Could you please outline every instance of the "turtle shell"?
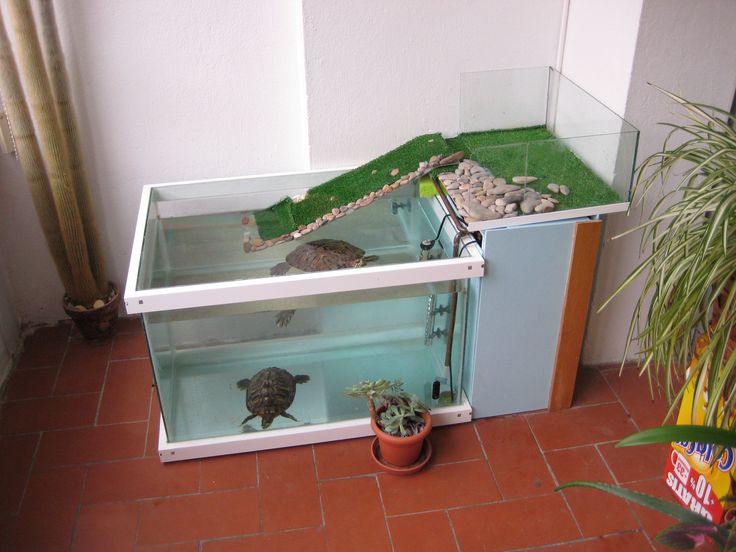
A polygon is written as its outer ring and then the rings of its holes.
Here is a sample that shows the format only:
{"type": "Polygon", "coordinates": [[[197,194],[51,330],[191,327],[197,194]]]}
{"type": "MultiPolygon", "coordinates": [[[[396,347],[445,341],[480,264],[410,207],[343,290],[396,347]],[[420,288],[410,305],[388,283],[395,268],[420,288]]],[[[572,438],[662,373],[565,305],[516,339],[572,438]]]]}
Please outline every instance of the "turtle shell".
{"type": "Polygon", "coordinates": [[[306,272],[317,272],[356,267],[360,261],[364,259],[365,251],[343,240],[321,239],[308,242],[299,246],[287,255],[285,260],[290,266],[306,272]]]}
{"type": "Polygon", "coordinates": [[[276,417],[283,416],[294,420],[296,419],[285,411],[292,405],[296,392],[296,384],[309,381],[309,376],[303,375],[294,376],[286,370],[276,367],[269,367],[259,371],[250,379],[244,379],[237,382],[237,386],[246,391],[246,407],[253,414],[245,419],[243,423],[257,416],[262,417],[262,429],[268,428],[276,417]]]}

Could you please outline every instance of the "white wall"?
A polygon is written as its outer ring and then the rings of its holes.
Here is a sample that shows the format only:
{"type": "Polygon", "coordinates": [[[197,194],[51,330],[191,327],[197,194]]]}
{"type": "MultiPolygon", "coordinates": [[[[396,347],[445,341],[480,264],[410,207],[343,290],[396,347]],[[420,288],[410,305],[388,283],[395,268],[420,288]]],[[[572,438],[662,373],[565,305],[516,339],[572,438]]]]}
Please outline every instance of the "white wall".
{"type": "Polygon", "coordinates": [[[64,291],[47,248],[35,210],[18,162],[12,156],[3,154],[0,158],[0,260],[7,276],[9,294],[19,319],[25,322],[46,322],[55,321],[65,317],[62,305],[62,300],[64,291]]]}
{"type": "MultiPolygon", "coordinates": [[[[554,64],[559,33],[562,0],[522,0],[512,4],[502,0],[464,0],[460,2],[324,0],[219,0],[215,4],[191,0],[66,0],[55,4],[87,161],[112,279],[123,286],[142,184],[340,166],[363,162],[419,133],[431,131],[457,132],[458,84],[459,71],[554,64]]],[[[0,189],[0,241],[6,242],[15,302],[23,321],[52,321],[64,317],[60,302],[62,292],[20,174],[11,161],[2,160],[3,180],[9,175],[13,190],[0,189]]]]}
{"type": "Polygon", "coordinates": [[[310,158],[313,168],[340,166],[362,163],[395,147],[418,134],[438,131],[451,135],[458,134],[460,72],[505,68],[555,65],[563,0],[516,0],[463,0],[452,2],[417,0],[365,2],[361,0],[304,0],[306,71],[309,113],[310,158]]]}
{"type": "Polygon", "coordinates": [[[16,312],[10,299],[11,297],[8,285],[6,272],[2,266],[0,266],[0,389],[11,369],[14,358],[20,347],[20,328],[16,312]]]}
{"type": "MultiPolygon", "coordinates": [[[[69,0],[55,3],[62,42],[66,56],[85,154],[107,252],[111,278],[123,286],[142,186],[147,183],[305,169],[308,161],[300,3],[295,1],[220,0],[215,4],[190,0],[127,0],[123,1],[69,0]]],[[[13,268],[14,295],[23,321],[50,321],[63,318],[60,285],[38,228],[27,190],[10,161],[3,160],[3,181],[9,175],[13,190],[0,190],[0,214],[13,218],[0,223],[0,239],[9,243],[7,264],[13,268]]]]}
{"type": "Polygon", "coordinates": [[[623,117],[626,106],[643,0],[619,0],[615,2],[608,0],[570,0],[568,13],[566,34],[563,41],[564,53],[561,72],[619,115],[623,117]]]}
{"type": "MultiPolygon", "coordinates": [[[[646,83],[652,82],[689,99],[730,109],[736,85],[736,65],[733,54],[736,50],[736,2],[729,0],[704,0],[697,2],[685,0],[644,0],[624,117],[641,131],[638,156],[639,162],[660,149],[667,129],[656,124],[665,121],[676,121],[677,108],[646,83]]],[[[633,305],[641,287],[634,287],[598,315],[592,314],[582,360],[589,363],[620,362],[633,305]]],[[[610,237],[618,234],[639,220],[640,211],[636,210],[630,218],[620,214],[609,217],[593,305],[599,305],[615,288],[638,262],[638,236],[611,242],[610,237]]],[[[579,71],[582,86],[596,86],[595,81],[603,78],[593,66],[587,71],[579,71]]],[[[602,17],[601,25],[616,17],[602,17]]],[[[621,101],[618,92],[611,102],[621,101]]]]}

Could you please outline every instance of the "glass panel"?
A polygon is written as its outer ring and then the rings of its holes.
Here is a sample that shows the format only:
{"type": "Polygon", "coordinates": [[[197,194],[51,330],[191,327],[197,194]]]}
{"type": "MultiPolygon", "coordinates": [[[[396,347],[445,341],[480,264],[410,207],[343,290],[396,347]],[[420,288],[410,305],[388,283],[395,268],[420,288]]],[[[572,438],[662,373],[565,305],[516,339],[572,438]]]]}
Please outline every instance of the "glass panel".
{"type": "Polygon", "coordinates": [[[562,198],[557,210],[601,205],[628,201],[634,168],[638,134],[635,128],[592,96],[553,69],[543,67],[466,73],[461,74],[460,118],[458,128],[467,135],[457,137],[458,144],[472,159],[492,158],[494,163],[486,166],[495,174],[509,180],[513,176],[536,175],[540,180],[534,188],[539,190],[539,185],[552,182],[587,191],[577,201],[574,197],[562,198]],[[611,190],[600,190],[588,195],[591,181],[606,186],[611,190]],[[491,131],[512,131],[506,133],[491,131]]]}
{"type": "MultiPolygon", "coordinates": [[[[249,203],[238,196],[218,196],[216,185],[208,190],[209,196],[180,198],[171,197],[176,188],[187,188],[188,184],[153,190],[137,288],[145,289],[271,277],[273,271],[294,274],[300,271],[314,271],[316,267],[348,267],[362,262],[374,266],[420,261],[420,241],[434,238],[437,229],[435,210],[437,202],[436,197],[420,197],[418,181],[414,181],[385,196],[376,199],[369,205],[349,211],[341,218],[334,220],[297,240],[293,240],[258,250],[252,250],[254,244],[261,244],[254,211],[264,207],[258,202],[249,203]],[[356,247],[343,246],[334,251],[319,246],[287,258],[289,254],[304,243],[325,239],[342,241],[356,247]]],[[[438,246],[432,253],[433,258],[449,257],[447,249],[438,246]]],[[[280,196],[271,194],[271,200],[276,201],[280,196]]],[[[245,194],[244,199],[254,199],[245,194]]]]}
{"type": "Polygon", "coordinates": [[[531,68],[461,73],[460,80],[460,115],[459,128],[462,133],[504,129],[520,128],[545,125],[547,117],[547,110],[549,71],[548,67],[531,68]]]}
{"type": "Polygon", "coordinates": [[[405,389],[418,395],[431,406],[460,404],[466,303],[466,281],[459,281],[332,294],[292,299],[145,314],[144,319],[169,442],[263,431],[263,416],[259,415],[241,424],[250,414],[264,414],[262,399],[260,411],[254,397],[250,412],[246,405],[246,395],[266,397],[277,403],[276,412],[287,412],[297,420],[278,415],[265,430],[367,417],[367,409],[363,401],[343,396],[344,388],[366,379],[403,379],[405,389]],[[256,375],[272,367],[284,369],[292,376],[281,376],[280,388],[272,392],[258,385],[256,375]],[[446,369],[448,328],[452,298],[456,292],[458,298],[450,360],[446,369]],[[287,326],[278,326],[284,310],[293,310],[287,326]],[[289,402],[289,393],[294,390],[293,402],[289,402]]]}
{"type": "Polygon", "coordinates": [[[581,88],[555,70],[548,68],[549,74],[549,85],[546,124],[547,128],[556,136],[560,138],[568,138],[634,132],[638,132],[633,126],[581,88]]]}

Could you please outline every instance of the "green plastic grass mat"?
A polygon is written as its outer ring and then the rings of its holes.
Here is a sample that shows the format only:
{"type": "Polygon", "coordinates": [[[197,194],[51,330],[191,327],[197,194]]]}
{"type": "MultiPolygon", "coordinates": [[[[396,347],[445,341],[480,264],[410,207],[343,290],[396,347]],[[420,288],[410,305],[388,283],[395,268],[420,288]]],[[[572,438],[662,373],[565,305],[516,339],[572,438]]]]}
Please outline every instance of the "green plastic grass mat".
{"type": "Polygon", "coordinates": [[[297,203],[287,198],[265,210],[254,213],[262,239],[271,239],[295,230],[302,224],[309,224],[332,209],[347,204],[360,198],[367,194],[395,181],[400,176],[416,170],[420,161],[427,161],[434,155],[444,156],[452,152],[440,133],[419,136],[391,151],[361,166],[309,190],[305,199],[297,203]],[[392,169],[399,169],[398,176],[391,176],[392,169]]]}
{"type": "Polygon", "coordinates": [[[621,202],[621,198],[570,150],[543,126],[518,129],[468,133],[446,140],[453,150],[462,149],[466,154],[466,158],[474,159],[490,170],[496,176],[502,177],[510,182],[513,176],[523,175],[534,176],[539,179],[527,186],[543,193],[548,193],[547,184],[552,182],[570,187],[571,195],[553,194],[560,202],[556,210],[572,209],[621,202]]]}
{"type": "MultiPolygon", "coordinates": [[[[536,176],[538,180],[527,186],[547,194],[547,183],[567,184],[571,191],[570,195],[554,194],[559,203],[557,211],[620,202],[618,195],[560,141],[556,139],[543,125],[526,128],[465,133],[453,138],[444,139],[439,133],[420,136],[365,164],[310,190],[303,201],[295,203],[288,197],[269,208],[254,214],[262,239],[271,239],[295,230],[302,224],[309,224],[335,207],[339,207],[395,181],[399,177],[389,175],[396,168],[401,176],[416,170],[420,161],[427,161],[433,154],[442,156],[461,150],[465,152],[467,158],[474,159],[486,167],[496,176],[505,177],[510,183],[512,176],[523,175],[536,176]]],[[[434,168],[432,175],[453,170],[453,166],[434,168]]]]}

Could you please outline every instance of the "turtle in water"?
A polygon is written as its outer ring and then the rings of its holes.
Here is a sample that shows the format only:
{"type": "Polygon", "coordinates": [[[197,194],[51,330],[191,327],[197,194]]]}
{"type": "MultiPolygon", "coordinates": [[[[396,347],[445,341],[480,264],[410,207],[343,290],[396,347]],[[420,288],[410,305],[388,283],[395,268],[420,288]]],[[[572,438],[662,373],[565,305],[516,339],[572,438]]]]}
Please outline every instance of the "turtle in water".
{"type": "Polygon", "coordinates": [[[258,416],[262,418],[261,429],[267,429],[276,417],[281,416],[297,421],[297,419],[286,411],[293,402],[296,392],[296,384],[306,383],[310,379],[308,375],[300,375],[294,376],[286,370],[276,367],[270,367],[261,370],[252,377],[239,380],[236,385],[241,390],[246,391],[246,408],[252,413],[245,418],[241,424],[243,426],[252,419],[258,416]]]}
{"type": "MultiPolygon", "coordinates": [[[[378,259],[377,255],[366,256],[365,251],[343,240],[327,239],[320,239],[308,242],[297,247],[287,255],[284,262],[278,264],[271,269],[271,275],[282,275],[289,271],[292,267],[307,272],[316,272],[359,267],[378,259]]],[[[287,326],[294,314],[294,310],[280,311],[276,316],[278,326],[283,327],[287,326]]]]}

